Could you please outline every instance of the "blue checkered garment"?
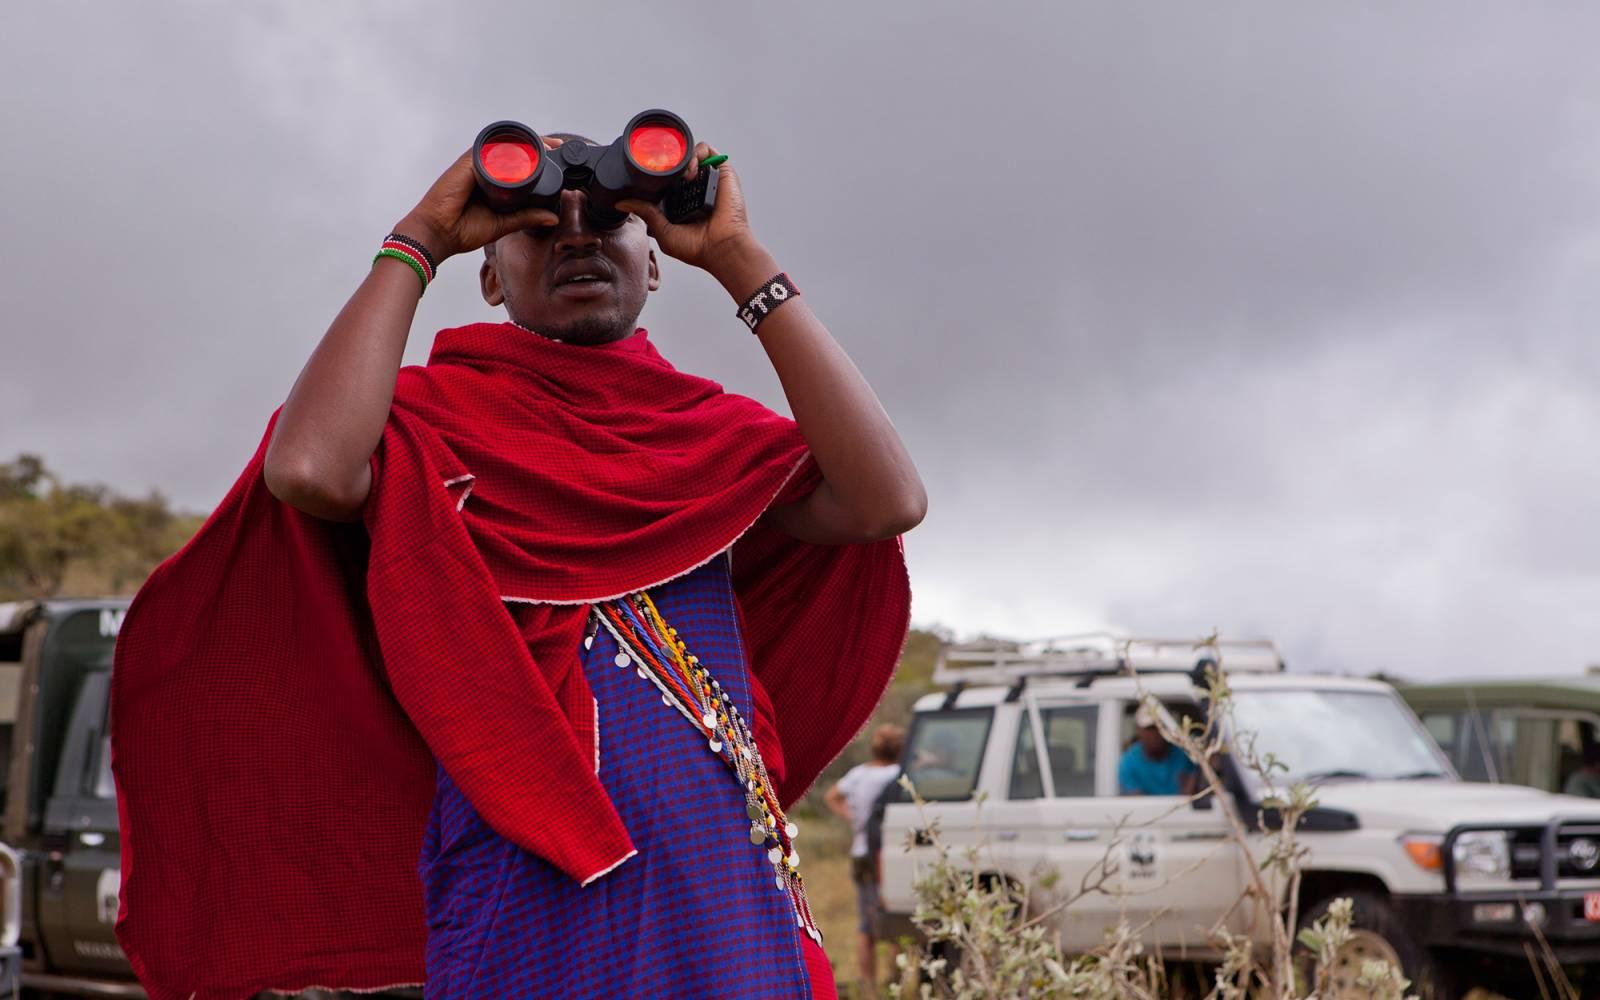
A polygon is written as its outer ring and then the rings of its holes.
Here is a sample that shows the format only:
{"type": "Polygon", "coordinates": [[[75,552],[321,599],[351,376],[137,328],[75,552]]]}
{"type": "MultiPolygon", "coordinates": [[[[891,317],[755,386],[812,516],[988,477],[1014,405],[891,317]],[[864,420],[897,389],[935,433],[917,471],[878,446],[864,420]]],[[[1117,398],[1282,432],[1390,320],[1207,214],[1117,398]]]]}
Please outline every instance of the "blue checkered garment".
{"type": "MultiPolygon", "coordinates": [[[[639,853],[587,887],[494,833],[441,769],[420,863],[429,926],[426,995],[430,998],[657,997],[722,998],[808,998],[809,987],[790,898],[777,889],[765,846],[751,845],[743,795],[731,771],[683,716],[666,704],[652,683],[615,664],[616,642],[603,627],[581,659],[598,706],[599,775],[639,853]]],[[[731,695],[742,714],[754,717],[728,562],[723,557],[651,592],[663,616],[731,695]]]]}

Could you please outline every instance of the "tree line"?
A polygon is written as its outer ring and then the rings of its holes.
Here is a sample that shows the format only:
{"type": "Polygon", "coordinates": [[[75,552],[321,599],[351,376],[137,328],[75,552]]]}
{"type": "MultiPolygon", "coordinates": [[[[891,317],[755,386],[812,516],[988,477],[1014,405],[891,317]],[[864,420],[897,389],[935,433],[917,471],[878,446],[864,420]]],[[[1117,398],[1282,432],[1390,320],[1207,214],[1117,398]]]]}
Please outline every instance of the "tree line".
{"type": "Polygon", "coordinates": [[[173,510],[165,497],[155,490],[143,497],[125,496],[103,485],[67,483],[49,469],[39,455],[23,453],[11,462],[0,463],[0,601],[67,596],[113,596],[131,594],[158,564],[191,537],[203,521],[203,517],[173,510]]]}

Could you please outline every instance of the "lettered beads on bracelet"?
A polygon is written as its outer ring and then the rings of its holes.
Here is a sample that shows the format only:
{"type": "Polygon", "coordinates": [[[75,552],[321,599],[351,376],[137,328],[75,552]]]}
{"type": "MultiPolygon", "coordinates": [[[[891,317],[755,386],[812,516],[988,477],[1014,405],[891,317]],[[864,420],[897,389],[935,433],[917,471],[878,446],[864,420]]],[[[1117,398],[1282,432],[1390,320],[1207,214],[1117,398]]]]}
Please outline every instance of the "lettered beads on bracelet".
{"type": "Polygon", "coordinates": [[[800,291],[785,273],[780,273],[767,280],[745,303],[738,311],[737,315],[744,321],[752,333],[756,332],[759,325],[771,312],[790,299],[799,295],[800,291]]]}
{"type": "Polygon", "coordinates": [[[373,263],[384,257],[391,257],[405,263],[413,269],[420,281],[424,292],[436,273],[436,268],[431,255],[419,242],[394,232],[386,238],[378,254],[374,258],[373,263]]]}

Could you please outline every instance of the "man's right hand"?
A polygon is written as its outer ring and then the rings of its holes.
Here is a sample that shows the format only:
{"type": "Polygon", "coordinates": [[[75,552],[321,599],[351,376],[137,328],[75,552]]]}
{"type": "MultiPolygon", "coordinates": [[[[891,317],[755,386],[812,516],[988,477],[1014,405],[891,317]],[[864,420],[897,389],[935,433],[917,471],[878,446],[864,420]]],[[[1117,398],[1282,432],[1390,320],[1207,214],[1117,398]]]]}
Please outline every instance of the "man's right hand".
{"type": "MultiPolygon", "coordinates": [[[[473,197],[477,187],[470,148],[460,156],[437,180],[414,209],[395,226],[395,231],[424,243],[438,264],[453,255],[474,251],[512,232],[536,226],[557,226],[559,217],[548,209],[533,207],[514,213],[501,214],[492,210],[481,200],[473,197]]],[[[563,140],[547,137],[542,140],[548,149],[556,149],[563,140]]]]}

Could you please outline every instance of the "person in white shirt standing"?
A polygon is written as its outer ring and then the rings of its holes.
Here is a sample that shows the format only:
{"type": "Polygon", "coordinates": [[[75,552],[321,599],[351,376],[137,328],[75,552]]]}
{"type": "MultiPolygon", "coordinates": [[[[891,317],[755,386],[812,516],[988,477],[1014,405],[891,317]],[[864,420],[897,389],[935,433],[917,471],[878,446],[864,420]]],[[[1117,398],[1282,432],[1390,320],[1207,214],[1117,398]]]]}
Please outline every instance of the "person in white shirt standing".
{"type": "MultiPolygon", "coordinates": [[[[853,831],[851,873],[856,887],[858,906],[858,973],[862,982],[873,988],[877,982],[876,943],[881,936],[880,867],[878,854],[869,851],[867,825],[878,797],[900,774],[899,760],[905,737],[903,727],[883,723],[874,730],[870,743],[872,760],[851,769],[825,794],[824,801],[830,810],[850,823],[853,831]]],[[[888,942],[890,966],[892,970],[898,949],[894,942],[888,942]]],[[[870,989],[862,995],[874,995],[870,989]]]]}

